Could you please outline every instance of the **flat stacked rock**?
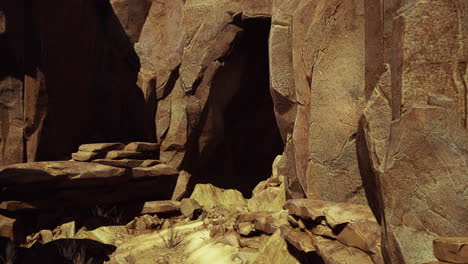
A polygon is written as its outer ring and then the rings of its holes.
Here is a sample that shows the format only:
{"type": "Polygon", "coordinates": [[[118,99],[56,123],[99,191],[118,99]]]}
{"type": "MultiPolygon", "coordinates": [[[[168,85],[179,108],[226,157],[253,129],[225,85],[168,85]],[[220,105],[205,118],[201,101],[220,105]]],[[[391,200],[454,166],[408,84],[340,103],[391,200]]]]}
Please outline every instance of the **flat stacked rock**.
{"type": "MultiPolygon", "coordinates": [[[[126,145],[122,143],[104,143],[84,144],[80,146],[78,152],[72,154],[72,160],[77,161],[88,162],[98,160],[97,163],[122,167],[139,167],[145,160],[155,160],[155,157],[159,156],[160,145],[158,143],[140,142],[132,142],[126,145]]],[[[146,164],[151,164],[151,162],[147,161],[146,164]]]]}
{"type": "Polygon", "coordinates": [[[0,197],[1,201],[17,201],[10,207],[17,211],[24,209],[50,209],[64,207],[83,207],[92,206],[96,204],[115,203],[130,201],[168,200],[174,197],[180,198],[180,194],[184,193],[190,174],[182,172],[182,176],[179,180],[179,171],[158,160],[159,143],[133,142],[126,145],[121,143],[101,143],[80,145],[78,152],[72,154],[73,161],[32,162],[0,167],[0,186],[2,190],[0,197]]]}

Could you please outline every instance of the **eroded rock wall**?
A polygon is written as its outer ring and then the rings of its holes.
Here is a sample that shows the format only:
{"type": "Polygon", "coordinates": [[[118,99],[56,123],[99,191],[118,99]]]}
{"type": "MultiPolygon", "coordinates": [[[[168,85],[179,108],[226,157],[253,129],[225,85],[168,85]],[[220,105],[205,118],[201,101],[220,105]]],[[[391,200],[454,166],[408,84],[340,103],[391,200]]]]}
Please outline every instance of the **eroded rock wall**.
{"type": "MultiPolygon", "coordinates": [[[[466,184],[466,56],[466,4],[461,1],[299,1],[201,1],[171,2],[170,12],[162,12],[169,2],[160,0],[161,9],[153,10],[153,16],[160,12],[167,21],[147,32],[147,38],[157,32],[167,34],[167,38],[152,38],[159,50],[151,49],[142,36],[138,45],[148,48],[139,52],[140,56],[167,51],[168,57],[160,56],[162,62],[171,57],[170,63],[157,64],[155,56],[150,66],[143,66],[157,84],[151,84],[149,91],[161,91],[152,99],[157,102],[156,121],[157,140],[162,142],[162,159],[177,167],[184,167],[208,146],[217,133],[215,117],[209,114],[210,105],[209,98],[215,77],[224,67],[223,59],[244,31],[238,22],[255,17],[271,17],[269,44],[270,92],[274,102],[274,110],[284,146],[283,159],[277,164],[279,172],[288,177],[288,197],[305,197],[341,202],[369,204],[383,228],[385,259],[394,263],[413,263],[432,259],[430,241],[436,236],[456,236],[466,232],[465,194],[466,184]]],[[[234,91],[226,84],[226,92],[220,100],[229,101],[234,91]]]]}
{"type": "Polygon", "coordinates": [[[368,20],[376,21],[374,25],[369,25],[367,39],[374,42],[368,46],[368,53],[377,56],[366,62],[367,75],[366,82],[375,86],[365,108],[362,126],[367,142],[367,149],[376,184],[372,195],[380,198],[379,212],[382,218],[387,263],[418,263],[432,260],[432,240],[439,236],[463,236],[468,232],[466,203],[468,143],[466,120],[467,114],[466,104],[467,92],[466,87],[467,31],[466,2],[460,1],[384,1],[382,6],[368,4],[374,11],[383,10],[384,17],[375,17],[369,9],[368,20]]]}
{"type": "Polygon", "coordinates": [[[139,34],[138,30],[121,24],[121,20],[129,20],[132,27],[135,16],[140,21],[141,27],[145,18],[144,9],[149,7],[145,0],[145,6],[136,7],[139,17],[134,14],[135,8],[124,9],[122,2],[114,3],[116,9],[107,1],[74,0],[70,1],[29,1],[26,5],[22,1],[8,0],[0,4],[2,30],[0,40],[2,67],[0,76],[1,98],[1,163],[8,164],[26,161],[40,160],[69,159],[69,153],[76,151],[79,144],[87,142],[142,139],[143,127],[142,121],[144,102],[143,95],[136,85],[139,62],[131,44],[139,34]]]}

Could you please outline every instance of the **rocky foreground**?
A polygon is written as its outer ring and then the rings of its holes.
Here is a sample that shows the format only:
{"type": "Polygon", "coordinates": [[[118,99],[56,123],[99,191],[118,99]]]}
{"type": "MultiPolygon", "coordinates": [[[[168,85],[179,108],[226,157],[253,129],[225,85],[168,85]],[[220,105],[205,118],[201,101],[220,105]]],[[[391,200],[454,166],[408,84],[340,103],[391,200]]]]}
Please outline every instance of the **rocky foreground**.
{"type": "MultiPolygon", "coordinates": [[[[246,199],[238,190],[224,190],[209,184],[196,184],[188,199],[186,192],[190,175],[184,171],[180,172],[164,164],[157,159],[158,144],[136,142],[128,144],[101,144],[81,145],[79,152],[72,154],[74,161],[41,162],[18,164],[0,168],[1,198],[0,231],[3,263],[60,263],[159,264],[180,263],[195,264],[218,263],[272,263],[385,264],[381,244],[381,226],[367,205],[340,203],[308,199],[286,199],[285,178],[278,174],[277,166],[280,155],[274,163],[271,178],[259,183],[252,192],[252,198],[246,199]]],[[[434,241],[434,255],[439,260],[431,263],[468,263],[468,238],[439,238],[434,241]]]]}

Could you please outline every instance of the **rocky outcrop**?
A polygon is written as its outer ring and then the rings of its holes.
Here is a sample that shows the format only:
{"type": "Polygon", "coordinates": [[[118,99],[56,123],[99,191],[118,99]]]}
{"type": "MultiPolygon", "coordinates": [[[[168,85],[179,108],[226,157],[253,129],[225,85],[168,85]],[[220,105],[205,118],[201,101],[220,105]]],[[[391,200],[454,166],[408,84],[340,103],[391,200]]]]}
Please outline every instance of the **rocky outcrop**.
{"type": "Polygon", "coordinates": [[[363,176],[368,183],[367,193],[378,202],[373,209],[383,225],[383,243],[388,263],[415,263],[433,260],[431,241],[440,236],[463,236],[468,232],[465,191],[467,179],[467,150],[466,97],[466,5],[460,1],[444,2],[424,1],[393,3],[384,0],[383,5],[370,4],[367,13],[369,21],[375,21],[367,28],[368,54],[376,55],[366,62],[367,82],[372,90],[365,109],[361,125],[366,142],[360,145],[363,156],[361,166],[367,171],[363,176]]]}
{"type": "MultiPolygon", "coordinates": [[[[364,205],[344,203],[337,203],[319,200],[301,199],[292,199],[285,203],[284,208],[288,210],[289,214],[299,218],[297,225],[304,233],[302,234],[309,236],[318,255],[320,255],[326,263],[342,263],[347,261],[351,263],[366,263],[383,264],[384,262],[381,251],[381,229],[369,207],[364,205]]],[[[305,247],[299,244],[296,248],[305,247]]]]}
{"type": "Polygon", "coordinates": [[[143,96],[136,86],[136,79],[139,67],[139,60],[131,45],[131,39],[138,37],[137,29],[131,28],[145,22],[149,2],[145,0],[139,1],[139,5],[135,5],[136,1],[112,1],[112,5],[107,1],[74,0],[65,2],[52,0],[40,1],[34,0],[26,4],[21,1],[3,1],[0,5],[1,20],[0,24],[5,25],[0,36],[0,55],[3,64],[0,70],[1,141],[0,164],[5,165],[27,161],[68,159],[70,153],[83,143],[101,141],[130,140],[141,140],[143,135],[143,96]]]}
{"type": "MultiPolygon", "coordinates": [[[[228,252],[252,262],[258,254],[271,258],[273,248],[297,250],[320,257],[329,264],[343,261],[408,264],[434,261],[431,241],[439,237],[462,237],[468,233],[466,204],[468,136],[467,115],[467,4],[461,0],[446,1],[426,0],[405,1],[339,0],[97,0],[35,1],[1,1],[0,6],[0,163],[0,196],[13,212],[66,205],[90,205],[94,199],[107,203],[137,199],[183,199],[192,191],[191,198],[200,204],[200,214],[182,214],[194,219],[209,217],[213,208],[256,216],[255,220],[244,220],[236,226],[240,234],[239,242],[230,228],[235,215],[226,226],[217,225],[210,231],[224,235],[219,252],[228,252]],[[280,211],[287,199],[286,207],[293,216],[284,216],[279,223],[271,216],[280,211]],[[274,237],[267,245],[255,232],[274,237]],[[246,244],[256,246],[244,251],[232,249],[246,244]],[[147,142],[98,144],[94,142],[129,142],[143,140],[147,142]],[[286,218],[293,229],[281,228],[286,218]],[[314,248],[306,246],[311,238],[314,248]]],[[[139,218],[133,224],[142,230],[152,225],[139,218]]],[[[49,242],[50,234],[45,231],[35,237],[49,242]]],[[[11,226],[10,218],[5,216],[2,228],[11,226]]],[[[437,248],[437,255],[446,255],[445,249],[437,248]]],[[[282,255],[288,262],[291,255],[282,255]]]]}
{"type": "Polygon", "coordinates": [[[0,196],[2,201],[16,201],[25,202],[9,206],[16,211],[24,209],[48,209],[66,207],[88,207],[96,204],[119,203],[130,201],[143,201],[157,199],[165,200],[183,194],[187,186],[187,177],[186,172],[181,172],[182,177],[179,181],[179,171],[156,160],[133,160],[125,159],[129,153],[136,157],[158,156],[159,145],[154,143],[134,142],[127,144],[113,143],[86,144],[79,147],[79,152],[75,153],[81,155],[73,155],[75,159],[81,158],[83,153],[90,153],[91,158],[85,160],[94,162],[63,161],[23,163],[0,167],[0,186],[2,190],[0,196]],[[107,159],[91,160],[103,155],[107,159]]]}

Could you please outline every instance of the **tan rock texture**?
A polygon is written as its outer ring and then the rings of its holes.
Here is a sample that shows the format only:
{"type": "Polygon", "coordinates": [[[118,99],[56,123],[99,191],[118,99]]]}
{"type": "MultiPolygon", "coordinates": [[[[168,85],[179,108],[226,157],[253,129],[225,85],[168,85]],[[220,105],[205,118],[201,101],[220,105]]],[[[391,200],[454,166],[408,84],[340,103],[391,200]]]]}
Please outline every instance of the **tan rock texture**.
{"type": "MultiPolygon", "coordinates": [[[[109,159],[141,158],[160,159],[164,166],[132,169],[137,177],[154,176],[169,170],[174,179],[182,169],[194,176],[179,177],[181,189],[173,198],[181,200],[184,190],[194,190],[192,197],[204,206],[220,205],[254,210],[277,210],[286,198],[350,204],[344,207],[363,218],[353,222],[341,206],[320,205],[288,207],[298,216],[316,220],[324,216],[331,229],[346,225],[335,241],[317,251],[337,250],[360,258],[362,252],[376,254],[376,245],[367,243],[360,236],[376,237],[377,225],[381,228],[383,259],[390,264],[414,264],[434,261],[431,242],[438,237],[460,237],[468,235],[467,184],[468,133],[467,64],[468,6],[465,0],[155,0],[121,0],[99,1],[80,0],[16,1],[0,1],[0,166],[27,161],[68,160],[73,152],[79,160],[94,160],[93,149],[77,149],[83,143],[150,141],[110,150],[109,159]],[[283,183],[268,181],[257,184],[271,176],[285,179],[283,183]],[[357,249],[356,254],[343,251],[341,246],[357,249]],[[161,152],[146,157],[148,150],[161,152]],[[354,212],[359,207],[365,214],[354,212]]],[[[16,181],[38,181],[29,170],[16,181]]],[[[119,167],[132,168],[131,162],[121,161],[119,167]]],[[[326,227],[313,231],[324,234],[330,231],[326,227]]],[[[339,261],[343,256],[338,252],[334,261],[339,261]]],[[[77,195],[63,194],[62,199],[77,195]]]]}
{"type": "Polygon", "coordinates": [[[60,1],[52,0],[44,1],[36,0],[27,2],[7,0],[0,3],[0,56],[2,63],[0,71],[0,150],[0,164],[5,165],[27,161],[68,159],[81,143],[86,143],[125,140],[141,140],[143,135],[143,112],[144,98],[136,84],[139,65],[139,60],[131,44],[130,38],[134,38],[138,30],[126,27],[137,27],[145,21],[144,9],[149,9],[149,2],[145,0],[137,1],[111,1],[92,1],[82,0],[60,1]],[[138,23],[131,21],[138,16],[138,23]]]}
{"type": "Polygon", "coordinates": [[[468,263],[468,237],[444,237],[433,240],[433,249],[434,255],[438,260],[453,263],[468,263]]]}
{"type": "Polygon", "coordinates": [[[433,261],[431,240],[441,236],[464,236],[468,233],[467,188],[468,178],[467,169],[468,147],[466,93],[467,30],[466,3],[462,1],[386,1],[376,2],[368,1],[366,16],[371,23],[366,25],[367,56],[366,65],[366,95],[369,96],[360,127],[360,140],[358,150],[361,155],[360,165],[363,170],[363,177],[368,187],[366,191],[375,213],[383,225],[383,247],[387,263],[420,263],[433,261]]]}

